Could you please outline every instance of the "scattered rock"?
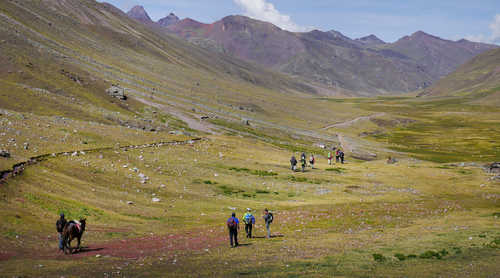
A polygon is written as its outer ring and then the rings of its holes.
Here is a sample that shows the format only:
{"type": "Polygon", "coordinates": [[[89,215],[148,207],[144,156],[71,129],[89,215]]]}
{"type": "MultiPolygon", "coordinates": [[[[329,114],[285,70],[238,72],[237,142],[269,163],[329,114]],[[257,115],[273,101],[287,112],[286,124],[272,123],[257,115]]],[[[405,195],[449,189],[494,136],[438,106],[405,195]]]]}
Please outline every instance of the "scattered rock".
{"type": "Polygon", "coordinates": [[[94,257],[99,258],[102,256],[99,254],[98,254],[94,257]]]}
{"type": "Polygon", "coordinates": [[[160,202],[160,199],[158,198],[152,198],[152,202],[160,202]]]}
{"type": "Polygon", "coordinates": [[[127,100],[128,97],[125,94],[125,89],[122,88],[117,85],[112,85],[112,87],[108,88],[106,91],[107,94],[115,98],[117,98],[121,100],[127,100]]]}
{"type": "Polygon", "coordinates": [[[250,121],[247,119],[243,119],[242,122],[243,125],[250,126],[250,121]]]}
{"type": "Polygon", "coordinates": [[[134,205],[134,202],[130,201],[127,201],[127,204],[130,205],[134,205]]]}
{"type": "Polygon", "coordinates": [[[398,162],[397,159],[396,159],[392,157],[388,157],[387,162],[387,164],[396,164],[398,162]]]}
{"type": "Polygon", "coordinates": [[[0,157],[9,158],[10,158],[10,153],[8,151],[4,150],[0,150],[0,157]]]}
{"type": "Polygon", "coordinates": [[[500,174],[500,162],[496,162],[489,165],[489,172],[491,173],[495,173],[500,174]]]}

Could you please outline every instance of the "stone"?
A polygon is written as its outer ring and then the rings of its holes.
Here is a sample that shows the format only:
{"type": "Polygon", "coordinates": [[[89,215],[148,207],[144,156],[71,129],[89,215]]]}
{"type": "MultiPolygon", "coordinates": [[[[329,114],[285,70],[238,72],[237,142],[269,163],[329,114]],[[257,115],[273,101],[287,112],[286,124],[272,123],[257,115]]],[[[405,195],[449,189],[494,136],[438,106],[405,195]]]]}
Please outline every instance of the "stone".
{"type": "Polygon", "coordinates": [[[0,157],[9,158],[10,158],[10,153],[8,151],[4,150],[0,150],[0,157]]]}
{"type": "Polygon", "coordinates": [[[125,89],[122,88],[117,85],[112,85],[112,87],[108,88],[106,91],[107,94],[115,98],[117,98],[124,101],[128,98],[125,94],[125,89]]]}
{"type": "Polygon", "coordinates": [[[492,163],[488,168],[489,168],[489,172],[491,173],[495,173],[500,174],[500,162],[494,162],[496,163],[492,163]]]}
{"type": "Polygon", "coordinates": [[[152,198],[152,202],[160,202],[160,199],[158,198],[152,198]]]}

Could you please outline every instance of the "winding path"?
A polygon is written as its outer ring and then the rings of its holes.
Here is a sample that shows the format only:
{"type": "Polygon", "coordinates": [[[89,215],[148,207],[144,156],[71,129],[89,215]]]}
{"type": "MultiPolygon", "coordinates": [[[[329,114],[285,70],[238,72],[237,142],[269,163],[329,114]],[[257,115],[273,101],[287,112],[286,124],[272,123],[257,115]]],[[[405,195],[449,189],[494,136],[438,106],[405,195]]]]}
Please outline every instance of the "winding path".
{"type": "Polygon", "coordinates": [[[12,168],[13,169],[0,172],[0,184],[7,182],[10,179],[19,175],[24,171],[26,167],[37,164],[41,162],[50,158],[55,158],[67,155],[71,155],[72,153],[83,154],[92,153],[111,150],[116,149],[124,150],[131,149],[143,149],[147,148],[160,147],[168,145],[182,145],[193,144],[200,141],[204,140],[206,138],[194,138],[189,140],[181,141],[173,141],[152,143],[148,144],[134,145],[115,147],[106,147],[91,149],[82,150],[68,151],[50,154],[46,154],[34,157],[32,157],[26,161],[15,164],[12,168]]]}
{"type": "Polygon", "coordinates": [[[376,114],[365,116],[358,117],[354,119],[347,121],[334,124],[322,128],[322,130],[327,130],[331,128],[344,128],[349,127],[358,122],[363,121],[367,121],[372,119],[373,118],[380,117],[386,115],[386,113],[376,113],[376,114]]]}

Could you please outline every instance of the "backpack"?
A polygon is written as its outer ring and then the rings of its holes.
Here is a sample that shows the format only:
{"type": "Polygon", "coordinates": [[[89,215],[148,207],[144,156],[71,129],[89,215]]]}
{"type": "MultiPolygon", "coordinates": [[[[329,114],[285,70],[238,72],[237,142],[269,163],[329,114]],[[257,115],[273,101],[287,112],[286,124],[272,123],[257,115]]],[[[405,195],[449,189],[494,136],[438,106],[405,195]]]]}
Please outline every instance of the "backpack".
{"type": "Polygon", "coordinates": [[[228,219],[227,225],[229,229],[235,229],[237,228],[237,224],[234,217],[230,217],[232,218],[228,219]]]}
{"type": "Polygon", "coordinates": [[[271,223],[273,222],[274,218],[272,213],[270,212],[267,214],[269,215],[269,219],[268,222],[271,223]]]}
{"type": "Polygon", "coordinates": [[[250,214],[246,214],[244,218],[244,222],[247,224],[251,224],[252,222],[252,217],[253,215],[249,213],[250,214]]]}

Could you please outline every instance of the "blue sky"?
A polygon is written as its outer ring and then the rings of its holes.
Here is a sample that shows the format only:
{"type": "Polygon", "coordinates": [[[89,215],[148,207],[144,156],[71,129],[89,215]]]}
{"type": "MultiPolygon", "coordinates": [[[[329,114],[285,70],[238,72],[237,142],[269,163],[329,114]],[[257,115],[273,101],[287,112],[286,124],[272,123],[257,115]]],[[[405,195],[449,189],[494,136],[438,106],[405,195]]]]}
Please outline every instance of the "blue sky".
{"type": "Polygon", "coordinates": [[[106,0],[110,3],[125,11],[136,5],[143,5],[152,18],[156,20],[172,12],[176,13],[181,18],[189,17],[202,22],[209,23],[218,20],[227,15],[240,14],[271,22],[285,29],[293,31],[305,31],[310,29],[331,30],[337,30],[352,38],[356,38],[371,34],[375,34],[385,41],[391,42],[419,30],[448,39],[456,40],[462,38],[466,38],[477,41],[500,43],[500,0],[422,0],[416,1],[394,0],[278,0],[106,0]]]}

